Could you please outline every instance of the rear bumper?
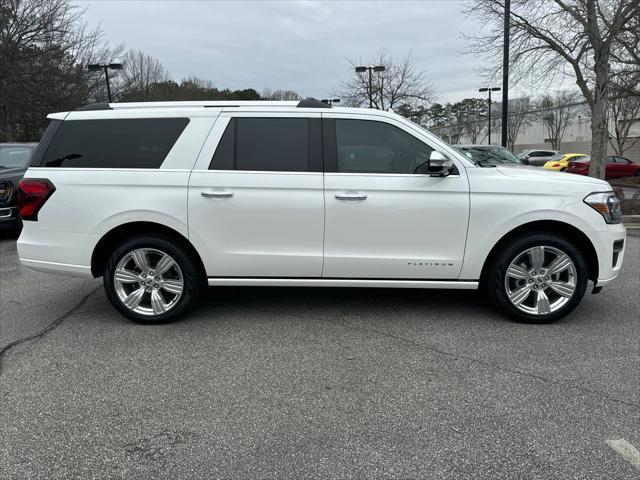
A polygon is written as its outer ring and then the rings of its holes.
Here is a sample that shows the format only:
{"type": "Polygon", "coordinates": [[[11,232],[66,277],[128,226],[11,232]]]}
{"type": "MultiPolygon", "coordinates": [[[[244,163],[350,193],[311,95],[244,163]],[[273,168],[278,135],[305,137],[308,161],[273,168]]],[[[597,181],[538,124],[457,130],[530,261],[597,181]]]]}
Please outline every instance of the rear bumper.
{"type": "Polygon", "coordinates": [[[35,260],[20,258],[21,264],[34,270],[49,273],[64,274],[74,276],[92,278],[91,268],[88,266],[76,265],[44,261],[40,260],[35,260]]]}
{"type": "Polygon", "coordinates": [[[23,265],[32,269],[45,272],[87,277],[92,277],[91,270],[91,256],[98,239],[94,236],[70,232],[63,232],[52,230],[44,230],[39,222],[26,221],[17,243],[17,249],[20,260],[23,265]]]}
{"type": "Polygon", "coordinates": [[[17,209],[14,205],[9,207],[0,207],[0,224],[9,223],[15,223],[18,219],[17,209]]]}

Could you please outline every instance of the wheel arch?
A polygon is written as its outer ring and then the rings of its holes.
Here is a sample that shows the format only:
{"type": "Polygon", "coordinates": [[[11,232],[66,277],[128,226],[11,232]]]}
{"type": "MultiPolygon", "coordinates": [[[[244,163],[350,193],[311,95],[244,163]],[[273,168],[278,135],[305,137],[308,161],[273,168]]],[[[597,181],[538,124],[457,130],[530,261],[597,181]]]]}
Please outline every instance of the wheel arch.
{"type": "Polygon", "coordinates": [[[519,226],[506,233],[493,247],[484,261],[481,273],[480,282],[484,285],[489,267],[499,251],[504,245],[509,243],[515,237],[528,233],[552,233],[560,235],[573,243],[583,254],[587,264],[588,278],[593,281],[598,280],[599,268],[598,257],[594,246],[590,239],[581,231],[572,225],[564,222],[553,220],[542,220],[525,223],[519,226]]]}
{"type": "Polygon", "coordinates": [[[194,258],[200,270],[199,274],[203,280],[207,280],[204,265],[200,256],[197,251],[188,239],[182,234],[172,228],[155,222],[138,221],[122,224],[115,227],[103,235],[97,243],[93,250],[91,258],[91,273],[96,278],[102,276],[106,262],[110,254],[117,245],[126,239],[136,235],[147,234],[158,234],[168,237],[177,242],[194,258]]]}

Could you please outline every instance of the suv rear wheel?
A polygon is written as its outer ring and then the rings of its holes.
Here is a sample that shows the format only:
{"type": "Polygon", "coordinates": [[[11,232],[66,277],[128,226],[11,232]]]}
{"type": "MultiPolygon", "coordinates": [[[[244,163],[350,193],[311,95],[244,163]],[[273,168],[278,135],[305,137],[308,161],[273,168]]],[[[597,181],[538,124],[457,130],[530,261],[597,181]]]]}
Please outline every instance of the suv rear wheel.
{"type": "Polygon", "coordinates": [[[548,323],[558,320],[568,314],[578,305],[586,290],[588,277],[586,264],[583,254],[564,237],[551,233],[527,234],[516,238],[494,258],[486,278],[488,294],[494,304],[514,319],[525,323],[548,323]]]}
{"type": "Polygon", "coordinates": [[[169,322],[177,318],[188,307],[199,294],[201,282],[198,274],[199,270],[197,264],[190,255],[168,238],[154,235],[140,235],[123,242],[113,251],[106,262],[104,274],[104,285],[109,300],[120,313],[129,319],[139,323],[152,324],[169,322]]]}

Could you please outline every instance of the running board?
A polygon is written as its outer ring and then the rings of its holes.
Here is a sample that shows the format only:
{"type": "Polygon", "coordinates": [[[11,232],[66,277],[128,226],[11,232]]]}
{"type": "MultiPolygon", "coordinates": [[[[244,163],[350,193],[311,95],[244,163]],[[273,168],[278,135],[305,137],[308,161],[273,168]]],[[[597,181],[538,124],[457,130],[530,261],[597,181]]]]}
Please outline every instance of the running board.
{"type": "Polygon", "coordinates": [[[296,287],[367,287],[390,288],[409,288],[432,289],[458,289],[473,290],[478,288],[479,282],[475,281],[418,280],[344,279],[320,279],[298,278],[267,278],[209,277],[208,282],[209,286],[273,286],[296,287]]]}

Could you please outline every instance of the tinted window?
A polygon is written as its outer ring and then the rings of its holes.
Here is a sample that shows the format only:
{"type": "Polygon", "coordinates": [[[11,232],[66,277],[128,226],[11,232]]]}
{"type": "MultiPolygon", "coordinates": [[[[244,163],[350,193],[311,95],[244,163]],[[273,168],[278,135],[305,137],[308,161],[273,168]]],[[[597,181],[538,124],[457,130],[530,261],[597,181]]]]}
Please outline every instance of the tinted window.
{"type": "Polygon", "coordinates": [[[52,167],[91,168],[159,168],[169,152],[190,120],[183,118],[151,118],[149,119],[123,119],[66,121],[60,126],[44,156],[41,166],[52,167]]]}
{"type": "Polygon", "coordinates": [[[235,140],[236,118],[231,119],[221,139],[218,144],[209,168],[217,170],[235,170],[235,140]]]}
{"type": "Polygon", "coordinates": [[[223,135],[212,160],[210,168],[218,170],[270,171],[283,171],[304,172],[309,171],[309,120],[305,118],[236,118],[231,120],[223,135]]]}
{"type": "Polygon", "coordinates": [[[33,151],[32,147],[20,146],[0,146],[0,169],[17,168],[25,168],[29,165],[31,156],[33,151]]]}
{"type": "Polygon", "coordinates": [[[398,174],[426,173],[427,162],[433,149],[417,139],[396,127],[382,122],[363,120],[336,120],[337,166],[337,172],[354,173],[375,173],[398,174]]]}

